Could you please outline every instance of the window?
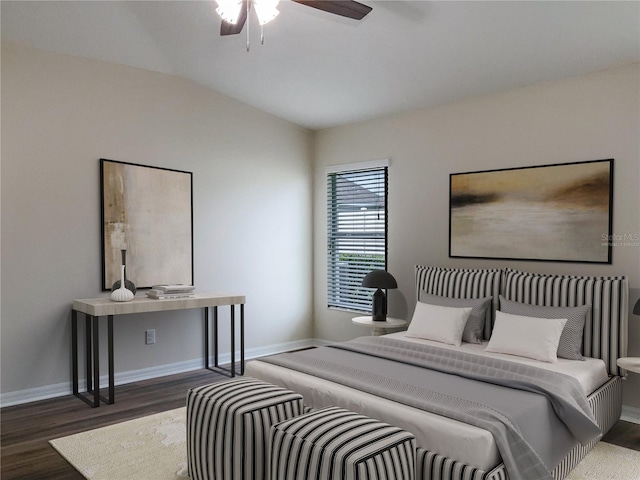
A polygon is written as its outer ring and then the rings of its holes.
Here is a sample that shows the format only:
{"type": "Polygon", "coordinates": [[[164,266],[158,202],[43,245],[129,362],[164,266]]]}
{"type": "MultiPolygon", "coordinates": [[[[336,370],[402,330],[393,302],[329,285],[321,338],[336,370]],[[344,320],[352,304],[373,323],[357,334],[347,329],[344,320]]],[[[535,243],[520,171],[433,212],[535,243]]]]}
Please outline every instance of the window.
{"type": "Polygon", "coordinates": [[[387,246],[387,231],[388,161],[354,165],[327,173],[327,214],[328,226],[327,231],[328,253],[328,306],[368,313],[371,309],[372,289],[360,287],[363,277],[372,270],[379,269],[386,270],[387,246]]]}

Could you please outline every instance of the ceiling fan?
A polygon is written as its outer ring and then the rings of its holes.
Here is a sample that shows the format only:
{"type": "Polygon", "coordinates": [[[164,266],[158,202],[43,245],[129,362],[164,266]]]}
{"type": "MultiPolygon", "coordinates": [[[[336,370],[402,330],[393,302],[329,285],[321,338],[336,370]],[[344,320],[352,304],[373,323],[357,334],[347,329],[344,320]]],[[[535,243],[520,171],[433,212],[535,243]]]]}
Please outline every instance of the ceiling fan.
{"type": "MultiPolygon", "coordinates": [[[[223,19],[221,24],[220,35],[225,36],[239,34],[245,25],[249,11],[253,6],[261,26],[274,19],[278,14],[277,5],[279,0],[217,0],[218,4],[217,12],[223,19]]],[[[357,20],[364,18],[373,8],[352,0],[291,0],[297,3],[311,7],[337,15],[357,20]]]]}

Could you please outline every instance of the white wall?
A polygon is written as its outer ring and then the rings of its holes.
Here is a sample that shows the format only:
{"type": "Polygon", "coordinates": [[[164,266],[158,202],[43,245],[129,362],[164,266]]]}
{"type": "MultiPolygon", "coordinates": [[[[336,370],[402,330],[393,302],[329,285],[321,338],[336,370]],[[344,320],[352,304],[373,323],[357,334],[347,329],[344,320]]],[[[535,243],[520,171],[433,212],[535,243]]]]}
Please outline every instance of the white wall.
{"type": "MultiPolygon", "coordinates": [[[[574,274],[629,275],[632,305],[640,295],[640,247],[615,247],[612,265],[600,265],[448,259],[448,173],[608,158],[615,158],[614,233],[640,233],[640,146],[640,73],[636,65],[337,128],[312,133],[181,78],[46,52],[4,43],[2,47],[1,246],[1,338],[2,396],[54,386],[70,389],[70,304],[72,299],[108,295],[101,291],[100,246],[99,157],[191,171],[194,175],[195,284],[200,291],[236,291],[247,295],[247,347],[251,349],[300,340],[312,336],[329,340],[343,340],[367,333],[350,323],[351,314],[326,309],[326,235],[325,166],[390,157],[390,268],[401,288],[390,292],[390,315],[410,319],[414,302],[413,267],[416,263],[460,267],[512,266],[523,270],[574,274]]],[[[201,314],[197,311],[158,315],[140,315],[116,319],[116,371],[120,373],[193,361],[202,357],[201,314]],[[144,346],[144,329],[156,328],[157,345],[144,346]]],[[[640,376],[632,375],[625,385],[625,404],[640,407],[640,376]]],[[[640,318],[630,315],[630,355],[640,356],[640,318]]]]}
{"type": "MultiPolygon", "coordinates": [[[[99,157],[193,172],[195,283],[197,290],[246,294],[246,347],[252,349],[311,337],[312,278],[311,250],[311,132],[178,77],[41,51],[4,43],[2,47],[2,218],[1,323],[2,396],[54,386],[70,387],[70,307],[73,299],[109,295],[101,290],[99,157]]],[[[138,315],[115,319],[115,370],[120,373],[203,358],[202,313],[198,310],[158,315],[138,315]],[[144,329],[156,328],[157,344],[144,346],[144,329]]],[[[228,322],[222,322],[221,339],[228,339],[228,322]]],[[[222,352],[229,352],[228,342],[222,342],[222,352]]]]}
{"type": "MultiPolygon", "coordinates": [[[[462,101],[448,105],[317,132],[315,145],[314,258],[314,337],[338,341],[366,334],[366,330],[350,323],[351,313],[327,309],[326,304],[326,237],[325,166],[391,157],[389,179],[389,269],[398,281],[399,289],[389,292],[389,315],[410,320],[415,302],[413,271],[414,264],[473,268],[492,267],[511,267],[534,272],[598,275],[628,275],[631,288],[631,307],[640,294],[640,245],[613,248],[613,265],[599,265],[448,258],[448,202],[450,173],[614,158],[614,208],[613,229],[615,234],[640,234],[639,192],[640,172],[640,76],[638,64],[574,78],[462,101]]],[[[640,407],[640,375],[631,375],[624,388],[624,404],[640,407]]],[[[640,318],[630,315],[630,355],[640,356],[640,318]]]]}

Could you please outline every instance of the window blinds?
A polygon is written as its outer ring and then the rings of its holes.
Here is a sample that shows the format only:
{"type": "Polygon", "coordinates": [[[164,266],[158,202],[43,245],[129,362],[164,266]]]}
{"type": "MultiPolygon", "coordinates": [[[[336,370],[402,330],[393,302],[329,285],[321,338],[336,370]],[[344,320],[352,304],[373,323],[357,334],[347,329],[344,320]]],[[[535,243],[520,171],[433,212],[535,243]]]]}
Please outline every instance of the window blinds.
{"type": "Polygon", "coordinates": [[[372,289],[360,287],[363,277],[372,270],[379,269],[386,270],[388,220],[387,219],[388,167],[382,167],[332,172],[327,174],[327,208],[328,276],[327,280],[328,294],[328,306],[364,312],[370,312],[372,289]]]}

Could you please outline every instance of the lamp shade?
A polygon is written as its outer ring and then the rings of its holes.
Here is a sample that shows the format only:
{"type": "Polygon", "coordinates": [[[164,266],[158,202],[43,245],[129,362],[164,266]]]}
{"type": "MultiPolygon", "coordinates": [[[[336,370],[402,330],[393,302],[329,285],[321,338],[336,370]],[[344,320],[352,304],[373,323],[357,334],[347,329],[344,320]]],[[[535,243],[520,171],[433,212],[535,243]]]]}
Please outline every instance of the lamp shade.
{"type": "Polygon", "coordinates": [[[373,270],[364,277],[361,286],[371,288],[389,289],[393,289],[397,288],[397,283],[395,279],[391,274],[384,270],[373,270]]]}
{"type": "Polygon", "coordinates": [[[633,310],[633,314],[636,315],[640,315],[640,298],[636,303],[633,310]]]}
{"type": "Polygon", "coordinates": [[[393,289],[397,288],[397,283],[395,279],[391,274],[384,270],[373,270],[364,277],[361,286],[371,288],[377,288],[376,292],[373,294],[372,313],[372,321],[386,321],[387,309],[387,303],[386,296],[382,289],[393,289]]]}

